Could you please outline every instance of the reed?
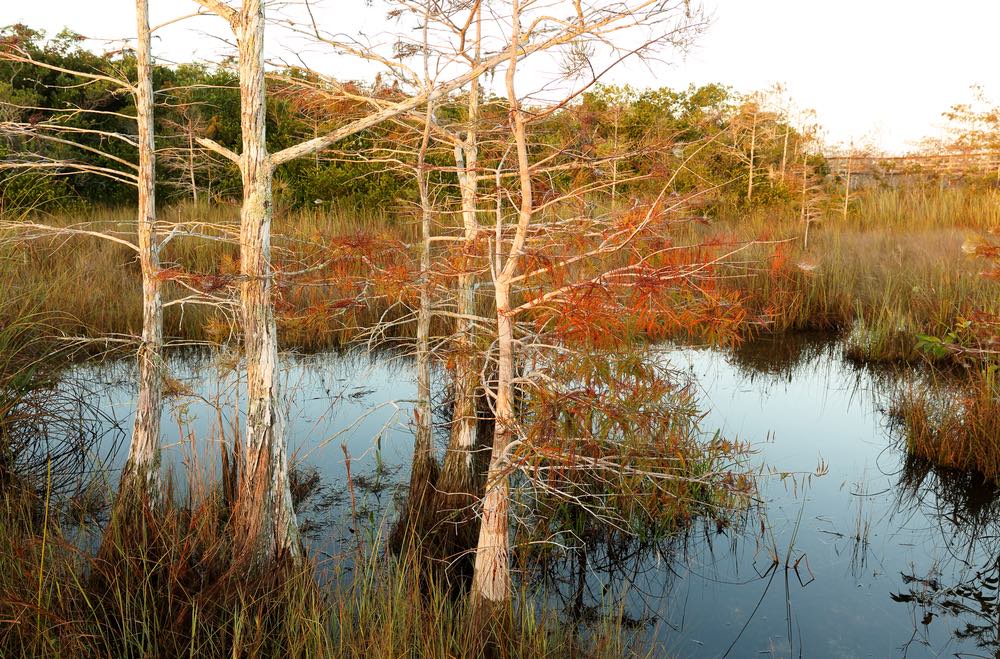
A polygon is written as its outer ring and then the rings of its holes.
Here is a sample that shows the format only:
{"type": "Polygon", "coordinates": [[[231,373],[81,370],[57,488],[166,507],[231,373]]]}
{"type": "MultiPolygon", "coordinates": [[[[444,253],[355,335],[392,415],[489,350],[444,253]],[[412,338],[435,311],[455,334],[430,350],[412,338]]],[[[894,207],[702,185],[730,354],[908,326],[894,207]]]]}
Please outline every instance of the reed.
{"type": "Polygon", "coordinates": [[[586,628],[566,624],[553,609],[546,608],[544,595],[526,587],[521,590],[502,630],[472,625],[467,599],[433,577],[414,555],[395,557],[374,547],[319,563],[314,560],[297,569],[287,565],[266,575],[248,578],[232,566],[232,551],[219,531],[225,515],[216,498],[193,507],[173,504],[157,515],[123,525],[111,520],[96,557],[81,548],[81,529],[61,523],[56,503],[32,491],[4,489],[0,498],[0,622],[0,653],[4,656],[161,656],[432,657],[463,656],[529,657],[619,657],[639,654],[639,644],[612,611],[586,628]]]}
{"type": "MultiPolygon", "coordinates": [[[[123,245],[91,236],[51,236],[11,243],[12,231],[0,253],[5,273],[0,292],[18,295],[48,315],[49,333],[86,339],[120,339],[137,336],[141,327],[141,292],[138,264],[133,253],[123,245]]],[[[184,204],[166,209],[160,216],[165,223],[190,222],[215,239],[182,236],[173,239],[161,255],[165,273],[182,272],[191,276],[186,285],[167,280],[163,297],[169,302],[190,295],[192,287],[210,290],[238,273],[238,207],[226,204],[184,204]]],[[[280,267],[289,271],[323,258],[322,249],[329,249],[331,239],[354,235],[379,236],[403,242],[412,239],[413,228],[407,222],[374,212],[327,207],[277,214],[275,248],[280,267]]],[[[293,285],[286,288],[280,329],[284,346],[312,350],[335,348],[357,335],[359,328],[374,325],[387,309],[374,304],[326,315],[314,312],[322,303],[342,299],[345,289],[330,284],[310,282],[301,286],[293,285]]],[[[223,341],[236,334],[232,310],[217,306],[186,304],[165,309],[165,334],[174,343],[223,341]]],[[[97,208],[37,220],[56,227],[81,226],[134,240],[134,210],[97,208]]],[[[347,270],[344,279],[364,273],[347,270]]],[[[395,320],[401,313],[390,314],[387,320],[395,320]]],[[[9,312],[0,322],[15,318],[9,312]]]]}
{"type": "Polygon", "coordinates": [[[963,242],[970,236],[1000,231],[1000,190],[974,188],[936,189],[872,189],[855,195],[847,220],[834,213],[812,227],[809,249],[802,247],[802,228],[793,209],[782,207],[758,210],[748,216],[723,218],[707,226],[692,229],[705,239],[727,240],[738,244],[753,240],[786,241],[743,251],[723,270],[720,285],[739,291],[747,304],[764,323],[765,331],[834,330],[845,335],[847,356],[865,362],[917,361],[923,357],[915,348],[918,334],[942,336],[974,312],[1000,313],[1000,282],[981,276],[982,263],[962,253],[963,242]]]}
{"type": "Polygon", "coordinates": [[[1000,482],[1000,371],[995,364],[988,364],[955,381],[914,384],[898,393],[893,406],[894,415],[901,430],[906,449],[912,455],[942,467],[979,474],[984,482],[1000,482]]]}
{"type": "MultiPolygon", "coordinates": [[[[863,361],[914,361],[921,357],[914,349],[916,334],[942,335],[972,311],[1000,312],[1000,282],[980,277],[981,264],[963,254],[961,246],[970,235],[1000,231],[1000,190],[970,187],[953,188],[875,188],[854,194],[846,219],[839,208],[812,224],[809,249],[804,249],[798,211],[790,204],[761,208],[748,213],[725,211],[707,225],[691,224],[675,230],[675,241],[721,241],[739,245],[753,240],[780,241],[744,249],[718,270],[720,287],[739,293],[748,309],[764,323],[764,331],[835,330],[846,335],[848,356],[863,361]]],[[[91,337],[136,334],[141,323],[138,266],[128,249],[96,238],[74,237],[26,242],[0,255],[8,274],[1,286],[33,301],[38,310],[53,314],[53,328],[64,334],[91,337]]],[[[291,282],[283,291],[279,330],[284,347],[311,350],[337,348],[381,321],[389,321],[388,336],[412,337],[413,323],[399,322],[410,312],[383,295],[347,312],[335,306],[351,299],[354,289],[338,285],[334,276],[291,282]]],[[[275,239],[278,268],[290,271],[316,261],[345,241],[366,235],[408,246],[415,240],[415,226],[399,212],[325,206],[276,214],[275,239]]],[[[224,277],[238,270],[238,249],[232,241],[177,238],[164,253],[164,264],[207,277],[224,277]]],[[[164,331],[175,341],[223,341],[236,334],[230,313],[199,305],[167,308],[164,331]]],[[[165,221],[197,221],[213,227],[216,234],[235,235],[238,211],[234,205],[185,205],[168,208],[161,215],[165,221]]],[[[93,209],[84,213],[45,219],[57,225],[84,222],[129,233],[133,222],[130,209],[93,209]]],[[[344,266],[335,273],[345,281],[369,275],[362,268],[344,266]]],[[[166,298],[175,299],[189,291],[168,281],[166,298]]],[[[448,323],[437,317],[433,331],[448,332],[448,323]]]]}

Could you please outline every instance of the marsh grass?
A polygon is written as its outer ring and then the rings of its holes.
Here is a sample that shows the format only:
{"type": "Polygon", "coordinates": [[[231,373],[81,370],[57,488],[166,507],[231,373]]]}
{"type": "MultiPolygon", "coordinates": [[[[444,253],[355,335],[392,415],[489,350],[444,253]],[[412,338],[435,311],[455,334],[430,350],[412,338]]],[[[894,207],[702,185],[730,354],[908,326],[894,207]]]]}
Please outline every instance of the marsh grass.
{"type": "Polygon", "coordinates": [[[172,508],[161,515],[146,514],[124,524],[114,517],[105,532],[97,557],[78,546],[73,531],[56,522],[55,501],[7,491],[4,496],[2,570],[2,628],[0,650],[6,656],[219,656],[232,652],[231,656],[323,656],[321,644],[327,640],[316,630],[318,593],[303,571],[287,569],[266,578],[242,579],[225,565],[226,549],[210,531],[217,521],[203,509],[186,511],[172,508]],[[39,507],[47,511],[44,526],[37,523],[39,507]]]}
{"type": "MultiPolygon", "coordinates": [[[[66,337],[126,340],[139,334],[142,318],[139,266],[134,254],[123,245],[91,236],[52,236],[9,242],[15,236],[10,231],[7,247],[0,249],[0,262],[6,275],[0,285],[0,294],[17,294],[48,314],[52,331],[66,337]]],[[[184,204],[161,211],[160,218],[166,227],[180,222],[189,223],[212,239],[187,236],[175,237],[161,254],[164,273],[164,299],[169,302],[191,295],[193,288],[216,294],[238,274],[238,207],[230,204],[200,205],[184,204]],[[184,284],[168,279],[175,270],[191,276],[184,284]]],[[[276,214],[274,251],[277,269],[295,270],[324,259],[333,239],[355,236],[372,236],[403,244],[413,238],[413,227],[405,220],[380,213],[326,206],[322,208],[276,214]]],[[[288,286],[283,295],[279,329],[284,346],[312,350],[338,347],[384,316],[387,309],[369,305],[348,305],[348,309],[323,313],[322,302],[339,301],[353,294],[351,286],[339,286],[331,280],[288,286]]],[[[174,343],[226,341],[236,336],[234,306],[193,304],[168,306],[165,310],[165,334],[174,343]]],[[[112,233],[134,241],[134,218],[131,209],[97,208],[61,215],[33,218],[38,222],[57,227],[73,226],[112,233]]],[[[403,309],[390,309],[384,320],[392,321],[405,314],[403,309]]],[[[338,271],[345,283],[364,272],[338,271]]],[[[108,342],[96,344],[97,348],[107,348],[108,342]]]]}
{"type": "Polygon", "coordinates": [[[920,336],[944,337],[972,319],[1000,315],[1000,280],[983,275],[984,262],[964,253],[963,247],[968,238],[985,236],[992,242],[1000,232],[1000,189],[966,186],[953,188],[878,188],[865,190],[854,197],[847,218],[831,213],[812,229],[809,250],[802,248],[802,226],[791,208],[760,209],[748,217],[726,217],[698,231],[732,240],[788,240],[774,248],[756,247],[740,257],[742,264],[730,264],[723,285],[739,290],[749,308],[767,321],[761,331],[779,334],[807,330],[835,331],[843,338],[845,357],[860,364],[930,364],[930,383],[923,382],[898,395],[893,412],[902,427],[908,453],[943,467],[974,472],[989,481],[1000,480],[1000,397],[994,365],[971,358],[964,351],[941,351],[937,355],[919,348],[920,336]]]}
{"type": "Polygon", "coordinates": [[[925,509],[939,522],[944,534],[963,538],[964,543],[971,546],[981,542],[995,542],[997,538],[997,526],[1000,521],[1000,484],[984,477],[980,472],[943,467],[930,460],[907,453],[899,473],[898,505],[900,510],[925,509]]]}
{"type": "MultiPolygon", "coordinates": [[[[358,553],[278,570],[266,578],[247,578],[226,541],[227,508],[217,483],[204,482],[200,498],[171,503],[166,511],[96,528],[87,514],[88,530],[66,523],[67,502],[54,494],[48,463],[30,487],[3,486],[0,513],[0,655],[7,656],[484,656],[514,657],[621,656],[638,649],[621,612],[612,610],[584,630],[537,603],[545,596],[523,585],[503,626],[471,625],[468,606],[415,555],[392,556],[374,542],[358,553]],[[80,533],[104,535],[97,555],[81,547],[80,533]]],[[[961,246],[969,234],[996,231],[1000,224],[1000,196],[996,191],[968,189],[871,190],[857,196],[846,219],[831,216],[813,227],[808,251],[802,247],[798,214],[791,208],[766,208],[744,217],[723,217],[706,226],[692,225],[688,237],[744,242],[755,239],[788,242],[751,247],[721,269],[718,285],[733,291],[766,322],[761,331],[837,330],[846,337],[847,355],[862,362],[923,360],[916,348],[916,334],[942,335],[972,311],[1000,312],[1000,284],[979,276],[980,264],[963,256],[961,246]]],[[[127,249],[92,238],[34,240],[0,254],[0,299],[18,299],[18,305],[0,305],[0,319],[7,328],[19,320],[18,343],[46,334],[134,335],[140,326],[138,265],[127,249]]],[[[906,429],[908,451],[938,464],[1000,479],[1000,418],[996,371],[984,371],[938,398],[916,389],[894,409],[906,429]]],[[[413,226],[386,215],[327,208],[278,215],[275,228],[278,259],[295,268],[305,251],[339,236],[381,233],[402,243],[412,242],[413,226]]],[[[342,345],[385,316],[387,308],[372,304],[346,318],[341,314],[296,314],[345,293],[326,283],[286,294],[292,311],[281,327],[283,346],[318,350],[342,345]]],[[[236,246],[229,242],[179,238],[168,248],[163,261],[211,276],[238,271],[236,246]]],[[[218,341],[232,334],[231,319],[219,311],[189,305],[167,311],[167,333],[178,341],[218,341]]],[[[200,219],[230,234],[237,221],[234,206],[179,207],[165,211],[165,219],[200,219]]],[[[127,211],[94,210],[88,215],[48,219],[56,223],[93,222],[128,232],[133,220],[127,211]]],[[[168,281],[168,299],[183,294],[168,281]]],[[[409,326],[401,322],[394,331],[405,334],[409,326]]],[[[392,310],[390,322],[406,313],[392,310]]]]}
{"type": "Polygon", "coordinates": [[[1000,373],[996,364],[988,364],[954,381],[913,384],[897,394],[893,407],[894,416],[901,429],[907,451],[915,457],[924,459],[945,468],[977,473],[986,481],[1000,482],[1000,373]]]}
{"type": "MultiPolygon", "coordinates": [[[[175,479],[167,477],[166,504],[156,511],[114,505],[109,519],[103,514],[113,489],[84,464],[63,462],[40,433],[60,431],[22,413],[25,398],[50,389],[33,346],[36,318],[23,312],[23,299],[5,298],[0,307],[22,323],[0,328],[0,394],[4,394],[0,430],[4,446],[39,445],[46,460],[9,462],[0,483],[0,657],[82,657],[467,657],[620,657],[638,653],[635,632],[622,624],[621,612],[614,609],[586,626],[565,623],[556,610],[545,606],[545,594],[524,586],[506,616],[474,625],[464,592],[443,583],[421,558],[411,553],[396,557],[386,552],[377,528],[359,531],[359,546],[335,557],[318,552],[303,565],[282,564],[263,573],[250,571],[230,542],[226,484],[218,481],[217,465],[195,453],[186,460],[182,494],[173,490],[175,479]]],[[[307,496],[317,478],[305,471],[295,482],[298,500],[307,496]]],[[[58,414],[66,411],[58,407],[45,412],[58,414]]]]}
{"type": "Polygon", "coordinates": [[[248,577],[224,539],[225,515],[216,498],[191,508],[175,504],[160,512],[108,523],[96,557],[79,547],[78,530],[60,524],[55,499],[26,490],[4,489],[0,507],[0,650],[2,656],[110,656],[467,657],[618,657],[631,655],[638,643],[613,610],[586,628],[565,624],[554,611],[538,604],[545,598],[525,586],[519,593],[507,619],[473,624],[466,598],[439,582],[413,554],[397,558],[367,545],[356,552],[297,567],[289,565],[248,577]]]}
{"type": "MultiPolygon", "coordinates": [[[[103,516],[75,513],[79,502],[53,489],[47,464],[41,484],[0,487],[0,656],[105,656],[488,657],[590,657],[655,656],[645,646],[645,627],[632,621],[618,602],[595,608],[585,619],[567,619],[566,612],[553,606],[544,585],[522,579],[510,609],[497,618],[475,618],[463,589],[442,580],[442,572],[412,551],[399,556],[386,551],[380,523],[357,530],[358,544],[333,557],[317,551],[304,566],[283,565],[264,574],[250,573],[229,542],[227,487],[218,481],[218,465],[194,451],[184,462],[183,493],[173,491],[175,479],[167,477],[167,505],[156,512],[115,507],[107,524],[93,521],[103,516]]],[[[317,479],[308,471],[293,479],[297,499],[305,498],[317,479]]],[[[80,491],[104,493],[105,501],[112,489],[106,482],[80,491]]],[[[532,536],[524,544],[539,545],[532,536]]]]}
{"type": "MultiPolygon", "coordinates": [[[[847,356],[860,361],[917,361],[923,357],[914,349],[917,334],[941,336],[972,311],[1000,312],[1000,282],[981,277],[982,264],[962,253],[963,242],[971,235],[1000,231],[1000,190],[972,187],[875,188],[856,193],[847,218],[832,212],[812,226],[809,250],[802,248],[802,228],[797,210],[792,205],[767,207],[740,214],[722,212],[711,224],[688,224],[676,231],[675,241],[715,240],[739,245],[753,240],[780,241],[746,248],[718,270],[718,287],[737,293],[764,332],[834,330],[847,336],[847,356]]],[[[63,237],[26,242],[0,255],[7,274],[0,288],[16,292],[53,317],[54,328],[63,334],[93,337],[135,335],[142,324],[138,264],[126,248],[93,237],[63,237]]],[[[356,265],[340,265],[326,276],[307,282],[293,281],[281,292],[279,330],[284,347],[308,350],[336,348],[365,335],[365,330],[383,321],[386,338],[412,336],[408,305],[376,293],[363,305],[349,304],[358,291],[341,283],[368,275],[356,265]]],[[[293,271],[363,237],[397,242],[404,250],[415,241],[415,226],[403,213],[326,206],[275,214],[276,267],[293,271]]],[[[222,279],[238,271],[238,249],[231,239],[237,232],[238,209],[231,205],[184,205],[164,209],[160,217],[166,222],[203,222],[222,241],[180,236],[164,251],[164,265],[222,279]]],[[[174,341],[220,342],[237,336],[233,312],[190,304],[166,309],[165,330],[174,341]]],[[[44,220],[56,224],[82,223],[129,232],[135,221],[128,209],[98,209],[44,220]]],[[[173,300],[189,291],[168,280],[164,295],[173,300]]],[[[436,317],[433,332],[448,333],[449,322],[436,317]]]]}
{"type": "Polygon", "coordinates": [[[721,218],[711,225],[697,228],[699,235],[738,243],[754,240],[783,241],[775,246],[754,246],[738,256],[739,263],[730,263],[720,284],[738,290],[754,313],[765,320],[764,332],[831,330],[845,335],[847,357],[863,362],[914,362],[925,357],[915,349],[918,333],[941,337],[972,312],[1000,313],[1000,283],[981,276],[982,263],[962,253],[963,242],[970,236],[1000,231],[1000,190],[971,188],[937,189],[871,189],[857,195],[846,221],[836,214],[812,226],[809,250],[802,248],[802,227],[793,208],[761,208],[748,216],[721,218]]]}

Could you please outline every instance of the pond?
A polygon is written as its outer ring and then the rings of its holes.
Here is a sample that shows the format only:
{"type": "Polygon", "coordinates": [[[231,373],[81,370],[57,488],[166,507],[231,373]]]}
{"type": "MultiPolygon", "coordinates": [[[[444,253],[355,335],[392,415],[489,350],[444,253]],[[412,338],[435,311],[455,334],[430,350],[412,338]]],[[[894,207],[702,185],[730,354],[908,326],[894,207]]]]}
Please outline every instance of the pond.
{"type": "MultiPolygon", "coordinates": [[[[703,430],[752,443],[751,461],[760,472],[760,501],[743,525],[725,530],[697,524],[682,536],[665,542],[593,547],[568,554],[537,581],[548,586],[548,599],[569,618],[583,624],[597,611],[618,610],[640,637],[679,657],[781,657],[995,656],[1000,645],[1000,550],[997,490],[971,475],[937,470],[905,455],[889,412],[891,391],[908,375],[860,368],[843,358],[841,343],[829,337],[803,335],[747,344],[734,351],[665,347],[661,357],[693,376],[704,412],[703,430]]],[[[290,442],[305,494],[301,516],[312,551],[322,559],[337,554],[349,543],[355,524],[346,490],[348,456],[356,498],[353,515],[386,527],[409,479],[406,471],[412,448],[413,363],[402,357],[371,357],[350,353],[286,358],[283,364],[290,442]]],[[[165,463],[174,475],[176,491],[210,481],[218,462],[218,443],[239,428],[239,388],[232,362],[206,354],[171,358],[172,396],[164,413],[165,463]],[[189,484],[186,473],[205,475],[189,484]]],[[[69,368],[61,386],[84,393],[99,411],[106,431],[96,453],[113,472],[122,465],[133,396],[131,365],[121,362],[69,368]]]]}

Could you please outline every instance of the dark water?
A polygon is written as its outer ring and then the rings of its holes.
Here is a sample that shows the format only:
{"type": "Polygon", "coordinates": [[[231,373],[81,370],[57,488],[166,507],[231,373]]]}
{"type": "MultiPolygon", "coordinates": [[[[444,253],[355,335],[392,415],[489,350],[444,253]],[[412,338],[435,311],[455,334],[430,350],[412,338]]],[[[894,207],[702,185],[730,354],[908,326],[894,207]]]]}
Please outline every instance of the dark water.
{"type": "MultiPolygon", "coordinates": [[[[700,389],[705,429],[753,443],[752,463],[761,471],[759,505],[739,528],[724,530],[697,525],[682,537],[652,544],[636,540],[592,544],[588,550],[560,554],[550,565],[532,567],[523,578],[550,588],[549,599],[569,618],[583,624],[602,611],[619,610],[641,638],[652,640],[673,656],[792,657],[996,656],[1000,631],[997,491],[969,475],[936,471],[903,455],[886,407],[900,376],[860,369],[842,359],[840,345],[829,340],[801,337],[776,343],[754,343],[735,352],[687,349],[664,350],[660,357],[693,375],[700,389]]],[[[410,422],[415,385],[412,364],[405,360],[326,355],[285,361],[290,444],[304,473],[314,467],[323,485],[306,500],[302,513],[315,552],[334,555],[350,535],[344,447],[350,456],[358,504],[356,511],[376,527],[389,525],[394,502],[401,494],[412,444],[410,422]]],[[[210,475],[217,460],[217,442],[238,427],[238,382],[215,358],[189,357],[171,361],[171,371],[185,393],[172,398],[164,417],[165,463],[173,465],[180,490],[187,467],[210,475]]],[[[128,430],[132,391],[128,365],[75,367],[63,386],[85,386],[102,411],[128,430]]],[[[125,457],[113,449],[116,434],[108,421],[103,452],[113,470],[125,457]]]]}

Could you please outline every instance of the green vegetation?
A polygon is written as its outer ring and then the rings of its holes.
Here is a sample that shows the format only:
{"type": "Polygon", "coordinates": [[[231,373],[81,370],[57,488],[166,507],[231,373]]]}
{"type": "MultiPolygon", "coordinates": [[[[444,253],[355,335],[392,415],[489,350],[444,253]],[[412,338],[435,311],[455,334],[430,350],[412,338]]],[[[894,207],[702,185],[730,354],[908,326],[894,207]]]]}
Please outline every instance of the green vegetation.
{"type": "MultiPolygon", "coordinates": [[[[637,90],[627,87],[597,87],[578,102],[532,126],[532,137],[541,149],[555,145],[595,161],[591,172],[562,173],[550,179],[557,188],[610,176],[615,182],[613,196],[625,200],[654,189],[683,161],[673,187],[682,192],[712,186],[711,203],[746,208],[746,174],[753,172],[753,204],[762,205],[793,198],[796,164],[811,141],[761,94],[744,98],[719,83],[685,90],[637,90]]],[[[240,144],[238,79],[231,68],[184,64],[154,67],[158,154],[156,198],[174,204],[181,200],[233,202],[240,198],[240,175],[230,162],[194,143],[201,136],[238,152],[240,144]]],[[[121,168],[111,157],[133,162],[136,156],[131,145],[107,135],[131,135],[135,110],[132,97],[103,82],[74,86],[74,76],[22,63],[0,60],[1,120],[26,129],[57,123],[84,149],[15,131],[10,142],[0,144],[0,160],[62,162],[61,172],[71,163],[88,167],[121,168]],[[100,109],[99,113],[66,112],[73,107],[100,109]]],[[[410,138],[389,124],[366,130],[338,144],[330,154],[286,163],[275,170],[276,203],[286,208],[364,208],[395,209],[416,195],[414,179],[392,148],[410,138]],[[367,158],[341,158],[340,153],[365,153],[367,158]]],[[[291,67],[270,73],[266,133],[271,153],[364,116],[368,105],[355,99],[358,93],[389,97],[399,93],[375,85],[366,90],[351,82],[342,97],[318,90],[315,75],[291,67]]],[[[82,170],[71,176],[52,176],[49,166],[40,170],[20,167],[0,170],[0,208],[15,212],[25,208],[88,214],[95,208],[133,205],[136,191],[123,178],[82,170]]],[[[135,78],[135,57],[129,50],[100,56],[83,47],[83,38],[66,30],[53,38],[21,24],[0,29],[0,43],[20,48],[34,60],[72,70],[135,78]]],[[[485,98],[481,114],[485,125],[505,125],[508,109],[503,98],[485,98]]],[[[437,108],[441,122],[463,119],[463,100],[455,98],[437,108]]],[[[480,146],[484,160],[502,154],[503,145],[486,141],[480,146]]],[[[430,164],[452,166],[449,151],[429,154],[430,164]]],[[[435,182],[456,185],[449,175],[435,174],[435,182]]],[[[821,158],[810,166],[822,167],[821,158]]]]}

